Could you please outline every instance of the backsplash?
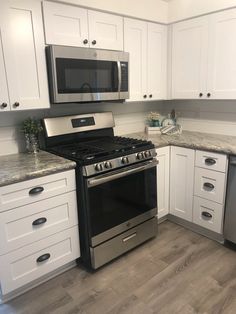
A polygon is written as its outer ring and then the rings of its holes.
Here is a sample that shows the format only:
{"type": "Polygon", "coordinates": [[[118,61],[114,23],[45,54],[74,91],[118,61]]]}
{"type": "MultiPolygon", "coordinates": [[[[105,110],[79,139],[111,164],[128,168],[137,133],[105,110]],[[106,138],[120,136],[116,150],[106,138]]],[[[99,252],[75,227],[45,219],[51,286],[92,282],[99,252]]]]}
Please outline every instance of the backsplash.
{"type": "Polygon", "coordinates": [[[93,112],[113,111],[115,122],[115,135],[122,135],[135,132],[143,131],[145,127],[145,122],[148,111],[155,110],[162,106],[162,102],[130,102],[120,103],[116,103],[91,103],[58,105],[54,105],[50,110],[34,110],[28,111],[8,112],[1,113],[0,124],[0,155],[12,154],[24,151],[25,149],[23,135],[20,131],[20,123],[26,118],[30,116],[39,119],[46,117],[61,116],[65,115],[86,113],[93,112]]]}

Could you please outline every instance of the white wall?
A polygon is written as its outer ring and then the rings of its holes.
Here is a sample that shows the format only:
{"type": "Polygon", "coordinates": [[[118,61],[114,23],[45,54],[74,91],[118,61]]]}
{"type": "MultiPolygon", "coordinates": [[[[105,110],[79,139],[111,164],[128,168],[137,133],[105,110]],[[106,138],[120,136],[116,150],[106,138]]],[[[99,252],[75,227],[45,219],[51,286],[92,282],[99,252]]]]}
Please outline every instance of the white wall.
{"type": "Polygon", "coordinates": [[[236,6],[236,0],[172,0],[170,1],[169,2],[169,8],[168,19],[169,23],[200,15],[232,7],[236,6]]]}
{"type": "Polygon", "coordinates": [[[55,1],[75,4],[91,8],[107,11],[114,12],[118,14],[131,16],[132,17],[136,17],[142,19],[154,21],[162,23],[168,23],[168,3],[162,0],[60,0],[55,0],[55,1]]]}

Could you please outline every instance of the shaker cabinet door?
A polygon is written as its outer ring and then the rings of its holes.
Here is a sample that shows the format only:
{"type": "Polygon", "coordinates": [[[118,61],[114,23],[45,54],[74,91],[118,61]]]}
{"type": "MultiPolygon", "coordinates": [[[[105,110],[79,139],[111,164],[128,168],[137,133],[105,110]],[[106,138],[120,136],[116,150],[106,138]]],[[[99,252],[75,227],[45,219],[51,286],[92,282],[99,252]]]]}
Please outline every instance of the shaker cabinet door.
{"type": "Polygon", "coordinates": [[[106,49],[115,50],[123,50],[123,18],[120,16],[100,12],[96,11],[88,10],[89,34],[90,44],[90,48],[106,49]]]}
{"type": "Polygon", "coordinates": [[[49,107],[48,87],[47,82],[46,64],[44,48],[44,43],[43,28],[40,2],[27,0],[10,0],[7,2],[8,6],[5,13],[7,17],[7,22],[3,24],[2,31],[2,41],[3,45],[10,100],[12,110],[32,109],[49,107]]]}
{"type": "Polygon", "coordinates": [[[8,91],[6,74],[6,70],[4,60],[3,48],[2,44],[1,29],[1,24],[0,27],[0,112],[7,111],[11,110],[10,109],[8,91]]]}
{"type": "Polygon", "coordinates": [[[208,33],[208,17],[203,17],[177,23],[173,25],[172,40],[172,98],[177,99],[197,99],[206,98],[206,88],[207,66],[208,33]]]}
{"type": "Polygon", "coordinates": [[[124,51],[128,52],[130,53],[129,72],[130,99],[130,100],[134,101],[147,100],[147,23],[145,22],[133,19],[125,18],[124,21],[124,51]]]}
{"type": "Polygon", "coordinates": [[[87,11],[86,9],[68,5],[64,4],[43,1],[43,12],[44,18],[45,36],[46,44],[50,44],[81,47],[89,47],[88,34],[88,24],[87,11]]]}

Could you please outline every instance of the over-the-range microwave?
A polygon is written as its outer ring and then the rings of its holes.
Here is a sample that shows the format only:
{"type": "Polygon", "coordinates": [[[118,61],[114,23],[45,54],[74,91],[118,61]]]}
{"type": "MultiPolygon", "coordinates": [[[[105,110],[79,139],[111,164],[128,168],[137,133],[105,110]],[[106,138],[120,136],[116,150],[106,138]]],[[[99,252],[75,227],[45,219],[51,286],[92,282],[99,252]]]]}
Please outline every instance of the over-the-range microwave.
{"type": "Polygon", "coordinates": [[[123,100],[129,98],[129,53],[121,51],[100,50],[94,49],[52,45],[46,47],[46,51],[48,71],[50,98],[52,103],[85,102],[115,100],[123,100]]]}

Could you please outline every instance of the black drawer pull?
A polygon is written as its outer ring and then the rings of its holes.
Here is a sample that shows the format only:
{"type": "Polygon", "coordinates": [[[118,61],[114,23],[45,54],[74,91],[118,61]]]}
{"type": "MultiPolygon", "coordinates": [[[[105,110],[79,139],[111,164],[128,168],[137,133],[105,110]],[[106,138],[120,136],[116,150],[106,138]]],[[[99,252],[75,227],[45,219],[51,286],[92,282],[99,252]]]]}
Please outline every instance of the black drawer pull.
{"type": "Polygon", "coordinates": [[[204,187],[210,189],[214,189],[215,186],[212,184],[208,182],[205,182],[203,185],[204,187]]]}
{"type": "Polygon", "coordinates": [[[212,219],[212,215],[209,213],[204,211],[204,212],[201,213],[202,215],[203,216],[210,219],[211,217],[212,219]]]}
{"type": "Polygon", "coordinates": [[[205,164],[212,165],[216,164],[216,160],[211,158],[207,158],[206,160],[205,158],[205,164]]]}
{"type": "Polygon", "coordinates": [[[30,195],[33,195],[38,194],[44,191],[44,188],[42,187],[34,187],[36,188],[32,188],[29,192],[30,195]]]}
{"type": "Polygon", "coordinates": [[[32,222],[32,225],[35,226],[36,226],[46,223],[47,219],[44,217],[40,218],[39,218],[32,222]]]}
{"type": "Polygon", "coordinates": [[[36,261],[38,262],[36,263],[40,263],[45,261],[49,259],[50,258],[50,254],[49,253],[45,253],[47,254],[44,254],[38,257],[36,261]]]}

